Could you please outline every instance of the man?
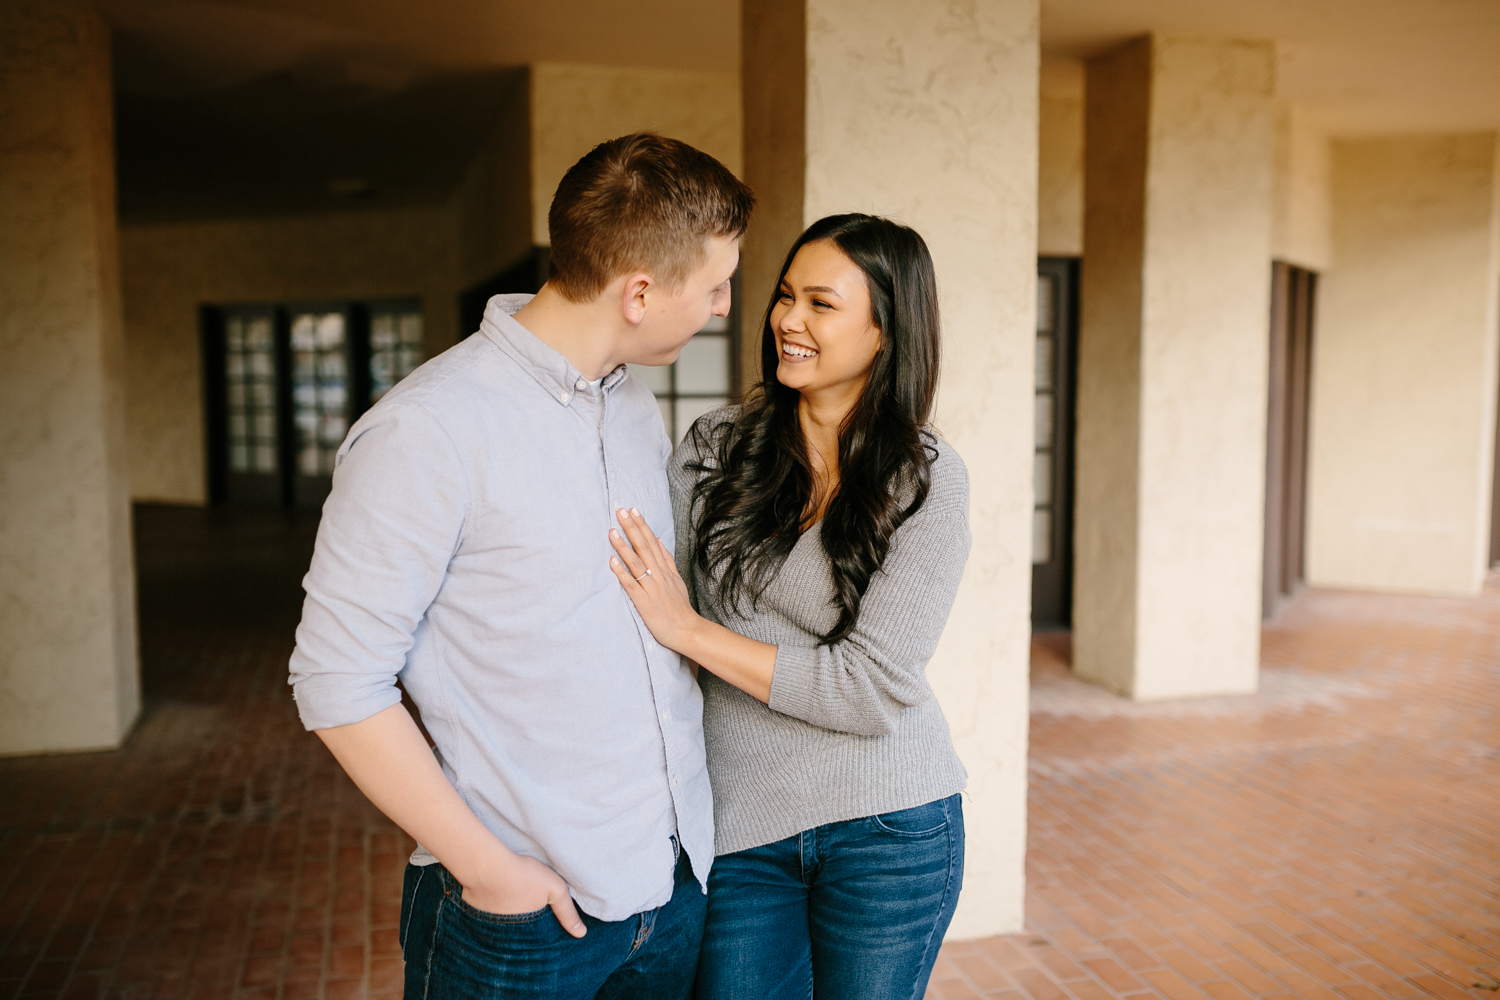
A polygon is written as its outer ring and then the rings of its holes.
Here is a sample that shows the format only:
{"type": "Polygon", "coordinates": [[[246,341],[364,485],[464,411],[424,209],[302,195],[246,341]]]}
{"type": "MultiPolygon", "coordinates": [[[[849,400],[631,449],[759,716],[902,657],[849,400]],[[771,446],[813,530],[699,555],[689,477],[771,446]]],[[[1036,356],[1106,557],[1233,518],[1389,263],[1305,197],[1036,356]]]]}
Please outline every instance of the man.
{"type": "Polygon", "coordinates": [[[307,596],[290,668],[298,709],[366,796],[419,842],[407,870],[400,931],[408,997],[688,997],[697,959],[713,845],[711,799],[704,760],[700,693],[682,660],[654,642],[610,571],[608,533],[620,508],[638,508],[659,528],[672,525],[664,468],[670,448],[653,395],[624,364],[666,365],[712,315],[724,316],[754,195],[713,158],[675,140],[639,133],[599,145],[566,173],[549,211],[552,277],[537,295],[492,298],[479,333],[412,373],[356,423],[341,449],[305,587],[307,596]],[[399,676],[436,745],[430,750],[400,699],[399,676]]]}

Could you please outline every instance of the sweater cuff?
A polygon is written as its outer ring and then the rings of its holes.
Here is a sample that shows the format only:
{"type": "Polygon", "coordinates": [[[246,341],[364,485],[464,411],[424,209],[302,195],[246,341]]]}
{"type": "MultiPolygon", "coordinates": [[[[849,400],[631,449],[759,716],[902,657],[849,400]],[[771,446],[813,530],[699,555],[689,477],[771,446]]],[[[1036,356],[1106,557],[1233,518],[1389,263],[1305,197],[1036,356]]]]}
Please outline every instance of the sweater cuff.
{"type": "Polygon", "coordinates": [[[818,654],[817,647],[790,647],[782,644],[777,650],[768,705],[772,710],[802,720],[814,717],[816,700],[813,685],[818,654]]]}

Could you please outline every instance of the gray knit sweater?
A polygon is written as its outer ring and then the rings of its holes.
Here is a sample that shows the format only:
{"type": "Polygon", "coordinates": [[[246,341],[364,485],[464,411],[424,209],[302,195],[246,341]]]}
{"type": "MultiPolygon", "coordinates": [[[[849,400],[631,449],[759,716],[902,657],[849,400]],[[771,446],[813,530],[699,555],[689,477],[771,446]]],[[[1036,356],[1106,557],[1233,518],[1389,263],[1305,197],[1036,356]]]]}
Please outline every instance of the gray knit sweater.
{"type": "MultiPolygon", "coordinates": [[[[692,567],[696,510],[688,510],[696,475],[685,468],[700,459],[689,433],[669,464],[679,568],[702,615],[746,636],[778,647],[769,706],[701,670],[708,769],[713,791],[717,854],[723,855],[774,842],[816,826],[913,807],[954,794],[966,786],[966,773],[953,748],[946,720],[926,680],[925,667],[935,649],[951,609],[969,551],[967,471],[955,450],[938,440],[927,501],[897,530],[881,570],[870,580],[853,632],[832,647],[819,645],[819,637],[837,622],[830,567],[816,525],[803,534],[755,609],[742,608],[748,618],[720,606],[716,581],[698,574],[692,567]]],[[[705,430],[733,417],[735,407],[704,415],[705,430]]]]}

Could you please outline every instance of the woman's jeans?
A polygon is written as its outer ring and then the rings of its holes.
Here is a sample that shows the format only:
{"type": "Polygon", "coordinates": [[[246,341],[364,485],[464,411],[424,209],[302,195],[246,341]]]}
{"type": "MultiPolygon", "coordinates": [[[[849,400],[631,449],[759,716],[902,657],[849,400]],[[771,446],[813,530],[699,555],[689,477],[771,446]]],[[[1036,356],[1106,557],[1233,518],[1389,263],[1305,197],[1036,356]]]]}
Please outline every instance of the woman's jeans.
{"type": "Polygon", "coordinates": [[[706,901],[684,852],[679,855],[672,899],[662,907],[616,922],[603,922],[581,912],[588,934],[575,940],[561,926],[549,908],[522,915],[490,915],[463,902],[461,885],[439,864],[406,867],[400,934],[405,964],[405,1000],[520,1000],[527,997],[572,1000],[686,1000],[690,995],[700,947],[706,901]]]}
{"type": "Polygon", "coordinates": [[[697,980],[698,1000],[825,1000],[921,1000],[956,903],[963,875],[964,829],[959,795],[915,808],[817,827],[781,841],[717,858],[711,871],[707,921],[697,980]]]}

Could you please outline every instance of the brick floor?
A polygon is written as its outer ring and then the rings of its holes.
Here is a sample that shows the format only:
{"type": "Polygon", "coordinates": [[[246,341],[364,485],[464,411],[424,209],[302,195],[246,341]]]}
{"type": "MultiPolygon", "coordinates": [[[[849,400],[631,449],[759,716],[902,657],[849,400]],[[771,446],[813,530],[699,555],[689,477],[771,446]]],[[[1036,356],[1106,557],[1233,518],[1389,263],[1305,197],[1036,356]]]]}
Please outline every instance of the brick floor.
{"type": "Polygon", "coordinates": [[[945,945],[928,997],[947,999],[1053,1000],[1148,996],[1179,1000],[1242,1000],[1246,997],[1370,1000],[1377,997],[1495,998],[1500,972],[1500,575],[1477,601],[1308,591],[1263,633],[1263,689],[1258,696],[1136,706],[1070,679],[1066,635],[1039,635],[1033,645],[1027,934],[945,945]]]}
{"type": "MultiPolygon", "coordinates": [[[[1129,996],[1229,1000],[1245,998],[1497,997],[1500,955],[1500,579],[1478,600],[1414,599],[1309,591],[1265,635],[1265,680],[1259,697],[1135,707],[1070,679],[1065,636],[1040,636],[1034,648],[1028,934],[945,946],[929,993],[932,997],[1079,1000],[1129,996]]],[[[398,997],[399,875],[411,842],[371,807],[296,720],[284,676],[312,523],[285,515],[143,507],[137,511],[145,712],[120,752],[0,759],[0,996],[129,999],[398,997]]]]}

